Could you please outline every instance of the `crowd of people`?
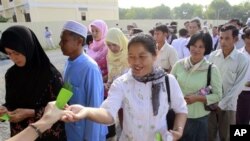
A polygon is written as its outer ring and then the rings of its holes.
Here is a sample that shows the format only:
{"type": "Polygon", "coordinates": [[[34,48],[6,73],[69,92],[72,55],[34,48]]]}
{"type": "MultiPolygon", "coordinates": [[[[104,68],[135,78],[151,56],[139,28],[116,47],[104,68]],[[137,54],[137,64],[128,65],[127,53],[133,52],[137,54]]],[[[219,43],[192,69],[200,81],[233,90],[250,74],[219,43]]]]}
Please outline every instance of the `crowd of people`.
{"type": "Polygon", "coordinates": [[[6,73],[5,77],[6,85],[6,103],[0,107],[0,116],[6,114],[10,117],[11,137],[8,141],[32,140],[43,141],[75,141],[79,140],[94,141],[128,141],[153,141],[159,133],[163,141],[214,141],[218,139],[222,141],[229,141],[230,134],[229,130],[231,124],[250,124],[250,26],[243,27],[239,19],[233,19],[222,25],[212,27],[212,32],[203,27],[199,19],[193,19],[186,22],[179,31],[179,36],[177,36],[177,22],[173,22],[168,25],[159,23],[146,34],[135,24],[127,26],[129,35],[125,35],[123,31],[117,27],[110,27],[102,20],[94,20],[87,26],[75,21],[66,21],[62,29],[59,43],[63,55],[68,56],[63,74],[60,74],[50,61],[32,30],[27,27],[18,25],[11,26],[2,33],[0,44],[0,50],[7,55],[15,63],[6,73]],[[58,109],[54,102],[61,88],[68,84],[74,94],[64,109],[58,109]],[[173,109],[175,113],[173,128],[169,129],[166,119],[169,109],[173,109]]]}

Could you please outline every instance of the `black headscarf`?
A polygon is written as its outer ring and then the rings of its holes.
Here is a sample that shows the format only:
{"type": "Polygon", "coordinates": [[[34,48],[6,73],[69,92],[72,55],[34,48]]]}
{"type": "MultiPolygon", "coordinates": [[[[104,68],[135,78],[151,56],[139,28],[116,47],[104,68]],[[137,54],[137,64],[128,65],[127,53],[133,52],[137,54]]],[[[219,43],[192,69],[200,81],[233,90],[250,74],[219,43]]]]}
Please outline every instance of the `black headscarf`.
{"type": "Polygon", "coordinates": [[[47,88],[51,74],[51,70],[53,67],[50,62],[49,59],[43,50],[37,38],[33,32],[29,28],[22,26],[12,26],[3,32],[1,40],[1,44],[0,49],[4,51],[4,48],[8,48],[16,51],[22,54],[26,57],[26,63],[24,67],[19,67],[15,64],[10,68],[8,70],[5,76],[6,84],[6,102],[5,106],[10,110],[13,110],[17,108],[38,108],[39,103],[37,103],[39,99],[43,96],[44,89],[47,88]]]}

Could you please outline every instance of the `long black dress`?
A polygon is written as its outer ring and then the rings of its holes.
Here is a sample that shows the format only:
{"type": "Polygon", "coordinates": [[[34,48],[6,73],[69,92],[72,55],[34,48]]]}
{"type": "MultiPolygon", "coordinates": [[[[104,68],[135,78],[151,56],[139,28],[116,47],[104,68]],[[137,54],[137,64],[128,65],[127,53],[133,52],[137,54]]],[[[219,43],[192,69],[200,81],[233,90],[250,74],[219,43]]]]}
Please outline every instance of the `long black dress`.
{"type": "MultiPolygon", "coordinates": [[[[49,101],[54,101],[63,84],[61,75],[57,69],[50,63],[49,59],[43,50],[38,40],[33,32],[29,28],[22,26],[12,26],[3,32],[0,44],[0,50],[4,51],[3,48],[8,48],[13,50],[24,55],[26,59],[25,67],[20,67],[15,64],[10,68],[8,70],[5,76],[6,86],[6,101],[5,105],[10,112],[18,108],[35,109],[35,117],[27,118],[17,123],[10,123],[11,127],[11,136],[13,136],[21,131],[29,125],[29,124],[34,122],[41,118],[45,107],[49,101]]],[[[64,127],[64,123],[60,122],[56,122],[51,129],[43,133],[42,137],[37,139],[37,141],[66,141],[66,136],[64,127]]]]}

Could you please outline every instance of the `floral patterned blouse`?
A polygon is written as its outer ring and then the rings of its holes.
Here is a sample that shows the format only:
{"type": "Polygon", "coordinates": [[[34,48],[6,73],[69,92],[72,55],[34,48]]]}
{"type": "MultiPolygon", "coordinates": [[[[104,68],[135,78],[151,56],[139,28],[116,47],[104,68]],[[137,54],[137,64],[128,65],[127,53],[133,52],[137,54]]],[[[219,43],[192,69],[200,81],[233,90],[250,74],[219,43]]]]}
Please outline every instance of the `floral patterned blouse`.
{"type": "MultiPolygon", "coordinates": [[[[118,110],[123,107],[123,129],[119,141],[153,141],[155,138],[157,132],[161,133],[164,141],[172,137],[168,130],[167,131],[166,117],[169,107],[166,90],[165,79],[164,77],[163,77],[156,81],[162,83],[162,86],[160,94],[160,104],[158,114],[154,116],[153,112],[151,96],[151,92],[152,82],[143,83],[136,80],[132,76],[131,70],[115,80],[112,84],[107,98],[100,107],[106,109],[112,116],[115,120],[118,110]]],[[[169,75],[169,79],[171,92],[171,106],[176,113],[187,113],[187,107],[180,88],[177,81],[173,75],[169,75]]]]}
{"type": "MultiPolygon", "coordinates": [[[[35,117],[31,118],[28,118],[20,122],[16,123],[10,123],[11,135],[12,136],[16,135],[17,134],[26,128],[29,124],[33,123],[41,118],[43,114],[45,108],[48,102],[51,101],[55,100],[57,95],[59,92],[62,86],[62,78],[60,73],[56,71],[56,74],[54,71],[54,76],[52,77],[51,78],[47,87],[44,91],[43,94],[37,103],[41,106],[37,109],[35,109],[35,117]]],[[[64,125],[64,123],[60,121],[53,125],[51,129],[48,130],[41,135],[43,136],[39,138],[35,141],[66,141],[66,135],[64,125]]]]}

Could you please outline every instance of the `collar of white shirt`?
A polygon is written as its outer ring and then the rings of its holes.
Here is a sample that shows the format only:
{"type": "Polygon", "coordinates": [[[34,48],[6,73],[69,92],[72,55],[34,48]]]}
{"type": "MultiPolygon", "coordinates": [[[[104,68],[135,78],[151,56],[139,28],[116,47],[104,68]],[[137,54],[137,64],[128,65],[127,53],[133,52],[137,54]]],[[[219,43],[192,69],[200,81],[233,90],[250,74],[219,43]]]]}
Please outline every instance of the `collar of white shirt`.
{"type": "MultiPolygon", "coordinates": [[[[237,57],[237,50],[235,46],[233,50],[227,58],[229,58],[236,59],[237,57]]],[[[219,49],[215,55],[216,56],[224,57],[222,50],[223,49],[219,49]]]]}

